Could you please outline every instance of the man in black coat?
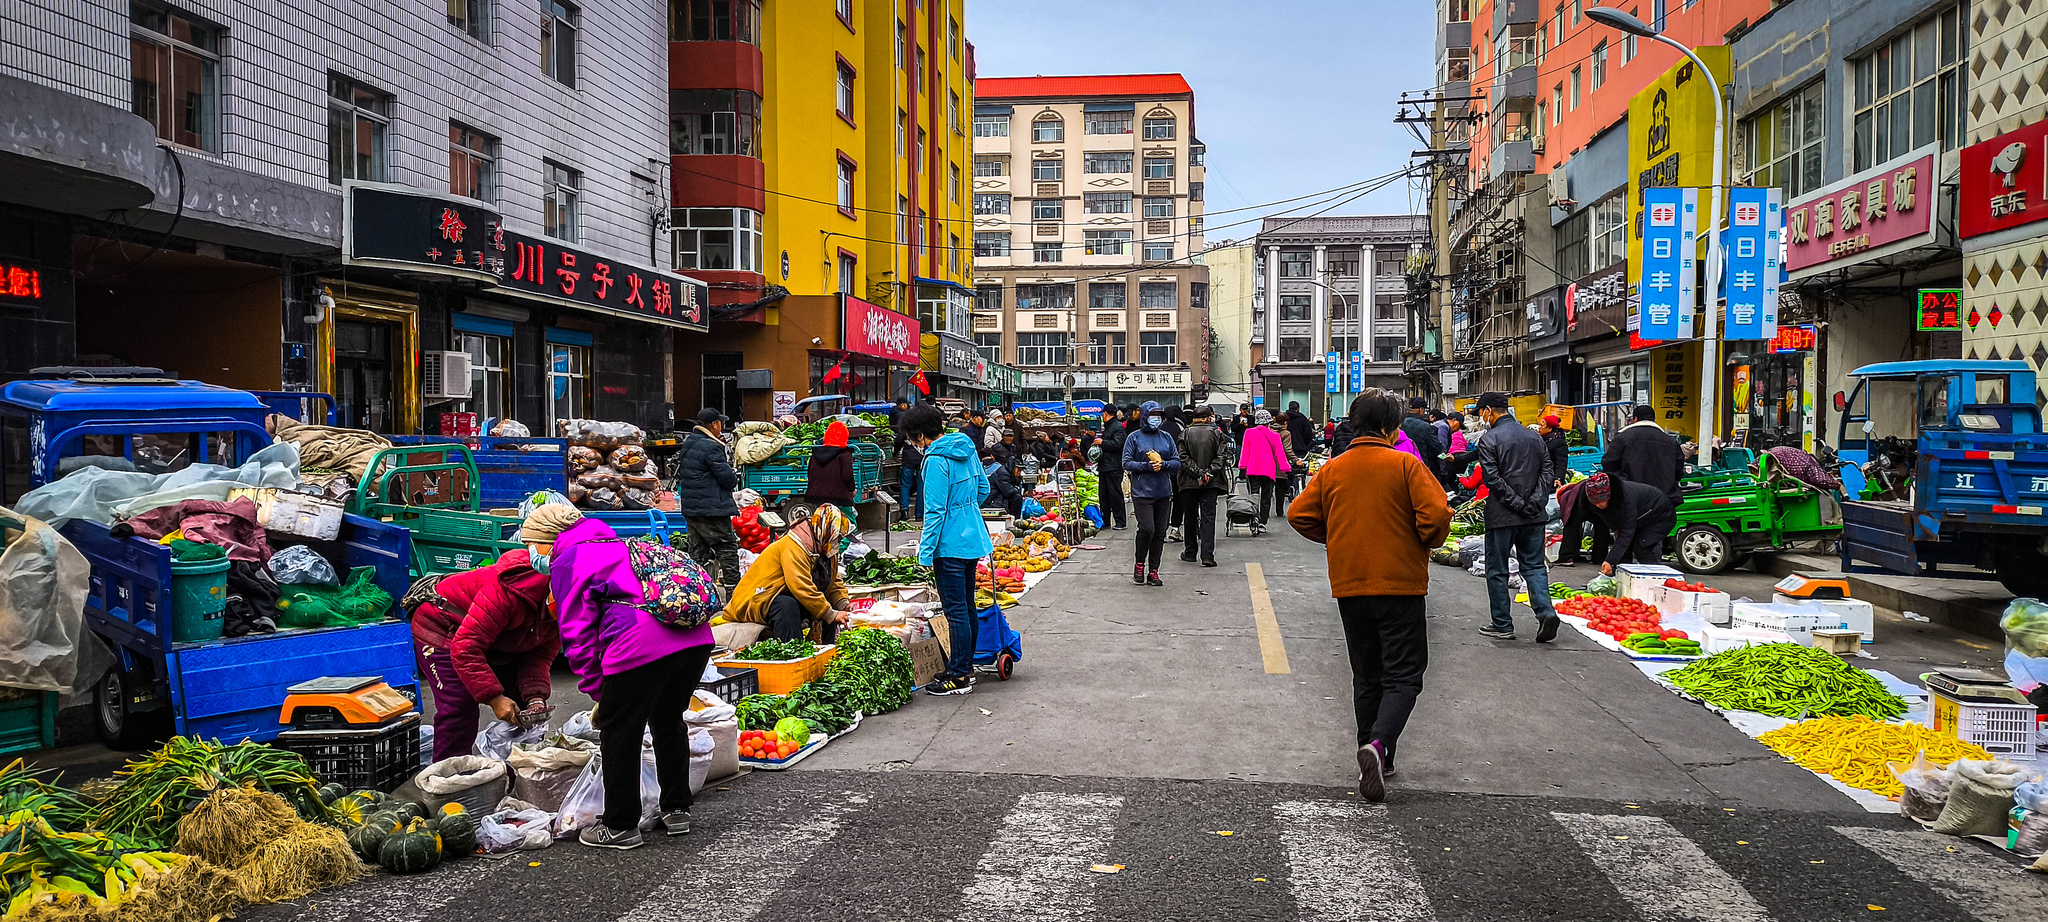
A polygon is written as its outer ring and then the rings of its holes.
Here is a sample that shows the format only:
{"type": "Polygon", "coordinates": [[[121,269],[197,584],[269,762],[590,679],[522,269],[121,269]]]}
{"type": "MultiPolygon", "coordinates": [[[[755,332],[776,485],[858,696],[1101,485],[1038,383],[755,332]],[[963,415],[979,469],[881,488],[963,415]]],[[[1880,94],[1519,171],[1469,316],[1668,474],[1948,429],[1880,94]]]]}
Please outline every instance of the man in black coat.
{"type": "Polygon", "coordinates": [[[1098,438],[1099,452],[1097,461],[1098,483],[1098,508],[1103,520],[1103,527],[1120,530],[1128,527],[1128,507],[1124,492],[1124,473],[1121,466],[1124,445],[1128,432],[1123,408],[1108,404],[1103,411],[1102,430],[1098,438]]]}
{"type": "Polygon", "coordinates": [[[974,447],[978,450],[984,447],[985,435],[988,424],[986,412],[982,407],[974,407],[968,414],[969,423],[959,428],[960,432],[968,437],[974,447]]]}
{"type": "Polygon", "coordinates": [[[1414,443],[1426,467],[1441,482],[1445,479],[1443,462],[1440,456],[1445,450],[1433,424],[1427,419],[1427,404],[1421,397],[1414,397],[1409,400],[1409,408],[1399,427],[1414,443]]]}
{"type": "Polygon", "coordinates": [[[1600,567],[1602,575],[1612,575],[1615,566],[1625,563],[1658,564],[1662,563],[1664,541],[1675,526],[1674,507],[1665,495],[1651,485],[1614,479],[1612,475],[1602,472],[1587,479],[1584,484],[1582,501],[1589,502],[1613,534],[1612,544],[1600,567]]]}
{"type": "Polygon", "coordinates": [[[1685,463],[1683,449],[1676,438],[1655,422],[1655,411],[1649,405],[1638,405],[1634,411],[1634,422],[1613,436],[1603,457],[1601,469],[1624,480],[1653,487],[1663,494],[1674,510],[1683,498],[1679,484],[1684,472],[1685,463]]]}
{"type": "Polygon", "coordinates": [[[678,510],[687,521],[688,553],[697,563],[715,571],[724,591],[723,598],[729,601],[741,575],[738,559],[739,542],[731,520],[738,512],[731,493],[737,488],[738,478],[721,435],[726,418],[719,410],[707,407],[698,413],[698,423],[679,448],[676,485],[678,510]]]}
{"type": "Polygon", "coordinates": [[[1476,452],[1489,493],[1485,507],[1485,563],[1492,623],[1479,631],[1490,638],[1514,640],[1509,557],[1519,560],[1520,572],[1539,625],[1536,641],[1544,644],[1554,639],[1559,623],[1549,596],[1545,548],[1550,476],[1548,453],[1540,436],[1515,419],[1505,393],[1487,391],[1477,399],[1477,412],[1488,428],[1476,452]]]}

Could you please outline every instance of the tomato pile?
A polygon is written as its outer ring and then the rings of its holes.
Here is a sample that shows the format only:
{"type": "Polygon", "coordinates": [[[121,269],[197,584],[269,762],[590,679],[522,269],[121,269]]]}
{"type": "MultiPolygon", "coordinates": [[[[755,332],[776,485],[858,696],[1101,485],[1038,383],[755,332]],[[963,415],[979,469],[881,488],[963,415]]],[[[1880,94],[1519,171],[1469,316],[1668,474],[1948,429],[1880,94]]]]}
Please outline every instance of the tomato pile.
{"type": "Polygon", "coordinates": [[[752,553],[762,553],[773,539],[770,529],[758,521],[762,511],[759,506],[749,506],[731,519],[735,532],[740,541],[740,545],[752,553]]]}
{"type": "Polygon", "coordinates": [[[794,740],[784,740],[776,731],[742,731],[740,738],[740,755],[745,758],[768,760],[778,760],[785,759],[796,753],[801,747],[794,740]]]}
{"type": "Polygon", "coordinates": [[[1692,583],[1676,578],[1669,578],[1663,583],[1665,587],[1687,592],[1720,592],[1721,590],[1715,589],[1703,583],[1692,583]]]}
{"type": "Polygon", "coordinates": [[[1585,618],[1592,629],[1620,641],[1633,634],[1646,633],[1661,633],[1660,613],[1653,607],[1639,600],[1596,596],[1583,596],[1558,602],[1554,605],[1560,613],[1585,618]]]}

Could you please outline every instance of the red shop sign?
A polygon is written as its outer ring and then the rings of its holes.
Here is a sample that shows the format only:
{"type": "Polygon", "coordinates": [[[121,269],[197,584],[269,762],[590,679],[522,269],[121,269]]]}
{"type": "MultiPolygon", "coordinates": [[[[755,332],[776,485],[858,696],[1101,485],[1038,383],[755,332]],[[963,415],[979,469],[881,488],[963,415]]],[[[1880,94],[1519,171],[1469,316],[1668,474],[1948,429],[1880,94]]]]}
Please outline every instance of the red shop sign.
{"type": "Polygon", "coordinates": [[[1787,272],[1796,272],[1825,265],[1854,263],[1858,255],[1883,246],[1923,236],[1931,238],[1934,188],[1934,154],[1930,152],[1880,165],[1786,206],[1787,272]]]}
{"type": "Polygon", "coordinates": [[[1960,156],[1959,235],[1967,238],[2048,218],[2048,139],[2048,120],[2029,125],[1963,149],[1960,156]]]}
{"type": "Polygon", "coordinates": [[[880,358],[913,366],[921,363],[921,326],[917,319],[846,294],[841,294],[842,306],[841,328],[842,334],[841,348],[845,351],[880,358]]]}
{"type": "Polygon", "coordinates": [[[1779,326],[1775,337],[1769,343],[1770,351],[1775,352],[1808,351],[1814,349],[1816,342],[1816,328],[1810,324],[1796,326],[1779,326]]]}

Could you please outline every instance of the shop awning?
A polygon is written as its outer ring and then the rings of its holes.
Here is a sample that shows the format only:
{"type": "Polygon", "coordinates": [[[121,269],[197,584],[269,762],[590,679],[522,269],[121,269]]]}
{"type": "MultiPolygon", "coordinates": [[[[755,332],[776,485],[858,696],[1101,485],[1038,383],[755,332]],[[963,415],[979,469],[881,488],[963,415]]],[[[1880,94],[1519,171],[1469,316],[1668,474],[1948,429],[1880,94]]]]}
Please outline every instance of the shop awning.
{"type": "Polygon", "coordinates": [[[972,294],[974,289],[963,284],[946,280],[914,276],[913,283],[920,285],[929,285],[949,288],[972,294]]]}

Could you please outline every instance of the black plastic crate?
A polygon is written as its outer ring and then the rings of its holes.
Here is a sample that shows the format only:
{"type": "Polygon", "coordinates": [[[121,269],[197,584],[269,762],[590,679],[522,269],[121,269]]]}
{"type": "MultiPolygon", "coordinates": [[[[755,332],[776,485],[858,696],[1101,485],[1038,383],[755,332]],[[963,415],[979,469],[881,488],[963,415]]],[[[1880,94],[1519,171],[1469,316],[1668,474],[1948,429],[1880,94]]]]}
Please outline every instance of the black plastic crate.
{"type": "Polygon", "coordinates": [[[737,704],[741,699],[759,693],[758,671],[750,667],[721,667],[717,670],[724,677],[717,681],[705,683],[702,687],[729,704],[737,704]]]}
{"type": "Polygon", "coordinates": [[[372,789],[389,793],[416,774],[421,764],[420,715],[414,712],[384,727],[371,729],[295,730],[282,732],[272,745],[300,755],[321,783],[339,783],[349,790],[372,789]]]}

